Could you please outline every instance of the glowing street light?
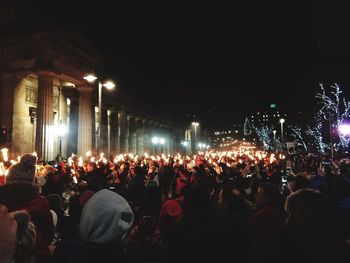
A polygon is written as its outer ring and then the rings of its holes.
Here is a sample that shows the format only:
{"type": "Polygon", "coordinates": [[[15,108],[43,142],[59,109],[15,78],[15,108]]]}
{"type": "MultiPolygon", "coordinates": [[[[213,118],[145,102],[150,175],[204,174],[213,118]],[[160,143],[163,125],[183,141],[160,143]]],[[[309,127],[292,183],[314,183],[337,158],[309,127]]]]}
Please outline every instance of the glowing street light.
{"type": "MultiPolygon", "coordinates": [[[[98,150],[101,150],[101,135],[102,117],[102,87],[104,87],[108,89],[109,90],[113,89],[116,86],[114,82],[110,81],[104,82],[106,83],[100,83],[102,82],[98,81],[98,101],[99,117],[99,121],[98,140],[98,150]]],[[[98,79],[97,78],[97,77],[91,74],[88,75],[84,77],[84,79],[89,82],[91,83],[98,79]]]]}
{"type": "Polygon", "coordinates": [[[161,149],[160,147],[161,152],[162,150],[162,145],[166,144],[165,143],[165,139],[164,138],[160,138],[156,136],[154,138],[153,136],[151,140],[152,144],[156,145],[155,146],[155,152],[157,152],[157,144],[160,144],[161,149]]]}
{"type": "Polygon", "coordinates": [[[338,130],[341,135],[345,137],[346,136],[350,136],[350,124],[342,123],[344,124],[340,124],[338,127],[338,130]]]}
{"type": "Polygon", "coordinates": [[[153,144],[158,144],[159,140],[159,138],[157,137],[152,137],[152,139],[151,140],[153,144]]]}
{"type": "Polygon", "coordinates": [[[276,132],[278,131],[274,130],[271,132],[273,132],[274,140],[274,146],[276,154],[277,154],[277,150],[276,139],[276,132]]]}
{"type": "Polygon", "coordinates": [[[283,125],[285,121],[284,117],[283,119],[282,117],[279,121],[281,125],[281,136],[282,150],[283,151],[284,138],[283,125]]]}

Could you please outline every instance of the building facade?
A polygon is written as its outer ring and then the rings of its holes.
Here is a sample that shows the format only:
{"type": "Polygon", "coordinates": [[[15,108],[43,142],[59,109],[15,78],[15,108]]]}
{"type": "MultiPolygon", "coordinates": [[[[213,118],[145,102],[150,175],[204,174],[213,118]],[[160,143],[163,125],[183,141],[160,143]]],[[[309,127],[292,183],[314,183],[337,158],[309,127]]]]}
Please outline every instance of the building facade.
{"type": "Polygon", "coordinates": [[[98,90],[97,85],[88,83],[84,78],[87,74],[98,71],[103,64],[103,60],[87,41],[78,34],[63,32],[40,32],[11,37],[2,38],[0,44],[0,122],[1,132],[0,147],[9,147],[12,155],[16,156],[26,152],[37,152],[38,156],[44,160],[53,160],[59,152],[64,157],[73,154],[84,155],[87,151],[96,150],[110,154],[131,153],[140,155],[146,152],[153,154],[162,152],[167,153],[173,153],[179,149],[181,138],[185,135],[181,125],[164,114],[160,114],[150,106],[127,96],[117,91],[108,93],[104,90],[102,108],[98,108],[98,90]],[[163,138],[162,144],[152,144],[152,139],[155,135],[163,138]],[[101,120],[99,113],[101,109],[101,120]]]}

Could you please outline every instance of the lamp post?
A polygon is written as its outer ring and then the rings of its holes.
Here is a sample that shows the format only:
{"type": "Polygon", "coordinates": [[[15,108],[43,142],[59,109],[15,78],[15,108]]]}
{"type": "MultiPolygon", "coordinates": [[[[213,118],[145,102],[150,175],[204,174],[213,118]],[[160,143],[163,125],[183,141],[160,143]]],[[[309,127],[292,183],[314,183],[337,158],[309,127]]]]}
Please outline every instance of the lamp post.
{"type": "MultiPolygon", "coordinates": [[[[102,87],[104,87],[108,89],[109,90],[113,89],[116,85],[111,81],[108,81],[104,83],[101,83],[99,80],[98,83],[98,98],[99,120],[98,139],[98,147],[97,147],[100,152],[101,148],[101,135],[102,117],[102,87]]],[[[91,74],[86,76],[85,75],[84,79],[91,83],[95,81],[97,78],[97,77],[91,74]]]]}
{"type": "Polygon", "coordinates": [[[192,122],[193,123],[191,123],[193,127],[194,125],[194,150],[196,150],[197,137],[197,133],[196,130],[198,125],[199,127],[199,123],[197,122],[192,122]]]}
{"type": "Polygon", "coordinates": [[[282,151],[283,153],[284,142],[284,138],[283,125],[285,121],[284,117],[283,119],[282,117],[279,121],[281,125],[281,139],[282,147],[282,151]]]}
{"type": "Polygon", "coordinates": [[[274,142],[275,154],[277,154],[277,150],[276,139],[276,132],[278,131],[274,130],[271,132],[273,132],[274,140],[274,142]]]}

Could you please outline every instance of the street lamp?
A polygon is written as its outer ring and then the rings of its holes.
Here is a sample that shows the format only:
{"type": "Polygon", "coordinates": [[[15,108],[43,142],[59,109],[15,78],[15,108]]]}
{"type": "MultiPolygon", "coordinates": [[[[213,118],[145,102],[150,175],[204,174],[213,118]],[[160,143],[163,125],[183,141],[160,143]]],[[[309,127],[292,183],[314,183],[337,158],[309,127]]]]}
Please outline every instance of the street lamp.
{"type": "Polygon", "coordinates": [[[166,144],[165,143],[165,139],[164,138],[160,138],[156,136],[154,137],[152,137],[151,141],[155,146],[155,154],[157,154],[157,144],[160,144],[160,149],[162,154],[162,145],[166,144]]]}
{"type": "Polygon", "coordinates": [[[350,136],[350,124],[348,124],[342,123],[344,124],[341,124],[338,126],[338,130],[341,135],[345,137],[348,136],[350,136]]]}
{"type": "Polygon", "coordinates": [[[284,124],[285,120],[284,117],[283,119],[282,117],[279,121],[281,125],[281,139],[282,147],[282,151],[283,153],[284,139],[283,124],[284,124]]]}
{"type": "MultiPolygon", "coordinates": [[[[108,81],[104,83],[101,83],[99,80],[98,82],[98,102],[99,116],[99,120],[98,139],[98,150],[101,150],[101,135],[102,117],[102,87],[104,87],[108,89],[109,90],[113,89],[116,85],[111,81],[108,81]]],[[[97,77],[91,74],[88,75],[83,78],[90,83],[91,83],[95,81],[97,78],[97,77]]]]}
{"type": "Polygon", "coordinates": [[[191,123],[193,127],[194,125],[194,146],[196,150],[197,135],[197,131],[196,133],[197,126],[199,126],[199,123],[197,122],[193,122],[191,123]]]}
{"type": "Polygon", "coordinates": [[[276,132],[278,131],[274,130],[271,132],[273,132],[274,140],[274,144],[275,152],[277,155],[277,151],[276,138],[276,132]]]}

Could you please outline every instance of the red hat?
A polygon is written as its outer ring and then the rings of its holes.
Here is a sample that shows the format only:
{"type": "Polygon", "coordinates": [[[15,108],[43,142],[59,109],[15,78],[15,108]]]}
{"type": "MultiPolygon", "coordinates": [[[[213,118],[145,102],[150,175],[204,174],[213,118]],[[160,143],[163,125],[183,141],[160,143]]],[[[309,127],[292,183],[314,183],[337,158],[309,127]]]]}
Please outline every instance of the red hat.
{"type": "Polygon", "coordinates": [[[183,213],[181,205],[177,201],[173,200],[167,200],[162,206],[160,213],[160,221],[163,222],[171,222],[169,223],[178,222],[181,218],[183,213]]]}

